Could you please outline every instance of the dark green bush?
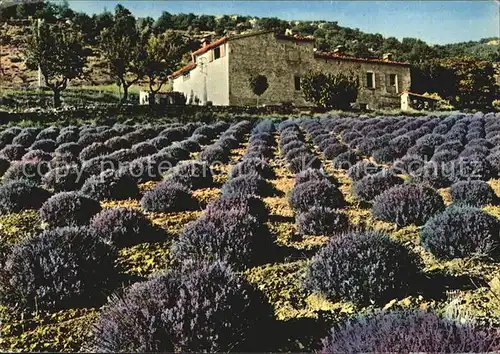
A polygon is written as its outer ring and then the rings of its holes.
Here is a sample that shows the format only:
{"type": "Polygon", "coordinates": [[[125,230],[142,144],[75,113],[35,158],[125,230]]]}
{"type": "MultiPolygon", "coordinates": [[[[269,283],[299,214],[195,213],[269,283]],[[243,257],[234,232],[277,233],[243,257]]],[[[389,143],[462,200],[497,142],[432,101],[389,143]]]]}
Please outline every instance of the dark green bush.
{"type": "Polygon", "coordinates": [[[405,296],[418,277],[419,265],[417,256],[411,253],[402,245],[383,233],[374,231],[365,232],[351,232],[330,238],[327,244],[313,259],[308,269],[304,285],[306,289],[317,291],[323,294],[332,301],[347,300],[359,305],[368,305],[372,303],[383,304],[392,299],[405,296]]]}
{"type": "Polygon", "coordinates": [[[312,235],[326,235],[328,236],[339,232],[344,231],[348,228],[349,222],[346,215],[330,208],[318,207],[312,207],[312,208],[298,215],[297,218],[298,229],[301,234],[312,235]]]}
{"type": "Polygon", "coordinates": [[[353,192],[356,197],[366,201],[370,201],[380,194],[394,186],[400,184],[404,183],[404,180],[401,178],[388,171],[383,171],[378,173],[369,175],[356,182],[353,187],[353,192]]]}
{"type": "Polygon", "coordinates": [[[139,189],[136,182],[128,175],[121,174],[113,170],[106,170],[98,175],[92,176],[86,180],[81,189],[82,193],[96,200],[122,200],[132,198],[136,198],[139,194],[139,189]]]}
{"type": "Polygon", "coordinates": [[[263,197],[271,196],[275,194],[275,189],[273,185],[269,182],[256,174],[248,174],[233,178],[230,180],[222,187],[221,191],[223,195],[231,194],[238,195],[247,196],[251,195],[263,197]]]}
{"type": "Polygon", "coordinates": [[[383,168],[368,161],[364,160],[358,162],[354,165],[348,170],[348,176],[354,181],[358,181],[369,175],[377,174],[377,173],[381,172],[383,168]]]}
{"type": "Polygon", "coordinates": [[[447,208],[444,212],[433,217],[426,223],[420,234],[420,239],[423,246],[430,252],[438,258],[447,259],[470,257],[478,256],[498,259],[500,252],[500,225],[497,218],[479,209],[465,206],[454,206],[447,208]]]}
{"type": "Polygon", "coordinates": [[[289,202],[292,208],[297,212],[305,212],[314,207],[321,207],[338,208],[344,206],[345,202],[342,194],[334,184],[324,180],[311,180],[311,181],[295,185],[289,196],[289,202]]]}
{"type": "Polygon", "coordinates": [[[182,234],[172,247],[174,258],[181,262],[186,259],[199,260],[221,260],[226,261],[238,268],[244,268],[248,266],[259,264],[265,257],[267,251],[271,250],[272,242],[269,232],[264,224],[251,215],[241,213],[242,209],[228,212],[218,210],[204,215],[185,227],[182,234]]]}
{"type": "Polygon", "coordinates": [[[90,219],[96,214],[102,210],[99,202],[83,195],[78,192],[61,192],[50,197],[41,207],[39,211],[40,218],[51,227],[76,226],[81,226],[89,223],[90,219]]]}
{"type": "Polygon", "coordinates": [[[161,235],[158,229],[154,227],[150,220],[141,212],[131,208],[109,208],[102,211],[93,217],[91,224],[92,232],[98,237],[106,243],[120,248],[127,247],[146,242],[154,242],[159,240],[161,235]]]}
{"type": "Polygon", "coordinates": [[[464,203],[473,206],[477,207],[481,207],[488,204],[496,204],[498,200],[497,196],[489,184],[486,182],[478,180],[474,180],[470,181],[464,181],[458,182],[452,185],[450,190],[450,194],[454,203],[464,203]]]}
{"type": "Polygon", "coordinates": [[[429,312],[409,310],[398,312],[379,311],[368,315],[358,315],[333,328],[330,335],[323,340],[323,348],[321,352],[326,354],[341,353],[460,353],[472,352],[476,353],[495,352],[500,350],[500,330],[489,325],[483,326],[468,322],[462,323],[433,314],[429,312]]]}
{"type": "Polygon", "coordinates": [[[14,245],[3,267],[0,271],[0,301],[4,305],[21,310],[37,311],[42,310],[59,310],[71,308],[78,308],[99,305],[106,299],[106,295],[115,287],[118,274],[114,267],[116,255],[110,247],[95,237],[85,228],[66,227],[46,231],[36,236],[23,239],[14,245]]]}
{"type": "Polygon", "coordinates": [[[169,212],[191,210],[197,207],[196,201],[192,196],[189,190],[185,186],[167,181],[166,181],[159,184],[153,189],[145,193],[141,200],[141,205],[144,210],[151,212],[169,212]]]}
{"type": "Polygon", "coordinates": [[[432,188],[422,185],[406,184],[392,187],[375,198],[372,209],[372,214],[377,218],[381,220],[395,223],[400,227],[407,226],[413,224],[419,226],[425,223],[432,216],[444,210],[445,206],[442,197],[432,188]]]}
{"type": "Polygon", "coordinates": [[[262,295],[258,292],[241,276],[224,263],[218,261],[213,263],[188,264],[182,271],[171,270],[145,282],[137,283],[128,288],[123,296],[115,296],[104,309],[92,331],[92,342],[89,351],[100,352],[228,352],[232,351],[247,352],[263,350],[269,334],[269,326],[272,310],[262,295]]]}
{"type": "Polygon", "coordinates": [[[0,185],[0,214],[6,214],[19,212],[28,209],[38,209],[51,195],[51,193],[43,189],[36,186],[31,182],[25,181],[15,181],[0,185]]]}

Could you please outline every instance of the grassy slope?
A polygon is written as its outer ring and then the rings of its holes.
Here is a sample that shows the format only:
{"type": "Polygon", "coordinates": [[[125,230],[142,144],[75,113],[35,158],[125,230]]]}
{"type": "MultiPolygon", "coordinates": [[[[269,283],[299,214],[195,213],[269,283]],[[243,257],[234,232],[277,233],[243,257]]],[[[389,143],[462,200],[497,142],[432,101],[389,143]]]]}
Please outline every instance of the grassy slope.
{"type": "MultiPolygon", "coordinates": [[[[301,289],[300,282],[308,263],[315,252],[327,241],[326,237],[298,235],[292,210],[287,201],[287,194],[294,186],[294,176],[286,168],[284,161],[277,152],[271,163],[278,176],[272,182],[281,193],[275,197],[264,198],[272,213],[268,225],[279,248],[274,262],[249,269],[245,273],[246,277],[260,289],[274,306],[276,318],[280,321],[283,337],[278,339],[280,351],[310,351],[318,349],[319,341],[333,324],[352,314],[371,311],[372,307],[358,308],[347,302],[333,303],[318,295],[307,293],[301,289]]],[[[333,170],[330,163],[325,162],[326,168],[342,182],[341,190],[349,204],[344,210],[353,225],[383,230],[419,254],[424,264],[428,286],[420,293],[411,295],[403,299],[394,299],[386,304],[384,308],[430,308],[439,311],[453,312],[500,324],[500,264],[489,264],[476,260],[455,260],[441,263],[419,246],[419,229],[413,226],[397,229],[395,225],[374,220],[371,215],[369,206],[358,201],[351,195],[351,182],[344,171],[333,170]]],[[[32,350],[77,351],[86,338],[89,323],[96,318],[99,309],[84,309],[64,311],[53,314],[40,313],[20,318],[12,315],[5,309],[0,309],[4,321],[0,326],[0,348],[8,350],[32,350]]],[[[118,264],[126,274],[144,276],[168,266],[171,241],[177,237],[186,223],[194,220],[203,213],[200,211],[173,213],[147,213],[148,217],[156,224],[169,231],[169,238],[162,242],[139,245],[122,250],[118,264]]],[[[36,212],[28,211],[19,214],[0,217],[0,237],[15,239],[41,228],[36,212]]],[[[202,205],[218,197],[220,187],[226,180],[230,165],[221,166],[221,175],[217,176],[213,187],[196,191],[195,195],[202,205]]],[[[102,202],[103,207],[127,206],[139,208],[138,200],[102,202]]],[[[500,206],[486,206],[485,210],[500,218],[500,206]]],[[[231,163],[235,163],[246,149],[233,150],[231,163]]],[[[500,195],[500,180],[489,181],[496,193],[500,195]]],[[[141,185],[142,191],[154,187],[154,181],[141,185]]],[[[448,191],[444,188],[441,192],[449,204],[448,191]]]]}

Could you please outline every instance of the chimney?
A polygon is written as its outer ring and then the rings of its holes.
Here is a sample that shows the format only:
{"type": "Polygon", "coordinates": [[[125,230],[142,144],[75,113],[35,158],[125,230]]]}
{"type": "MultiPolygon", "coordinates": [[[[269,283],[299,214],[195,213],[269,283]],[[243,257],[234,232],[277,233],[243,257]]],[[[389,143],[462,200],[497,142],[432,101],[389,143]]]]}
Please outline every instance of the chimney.
{"type": "Polygon", "coordinates": [[[393,54],[391,53],[384,53],[383,56],[383,61],[393,61],[393,54]]]}
{"type": "Polygon", "coordinates": [[[209,37],[206,37],[201,40],[202,48],[204,48],[210,44],[210,42],[211,42],[209,37]]]}
{"type": "Polygon", "coordinates": [[[343,47],[345,46],[339,45],[334,49],[334,54],[340,56],[344,55],[345,48],[343,47]]]}

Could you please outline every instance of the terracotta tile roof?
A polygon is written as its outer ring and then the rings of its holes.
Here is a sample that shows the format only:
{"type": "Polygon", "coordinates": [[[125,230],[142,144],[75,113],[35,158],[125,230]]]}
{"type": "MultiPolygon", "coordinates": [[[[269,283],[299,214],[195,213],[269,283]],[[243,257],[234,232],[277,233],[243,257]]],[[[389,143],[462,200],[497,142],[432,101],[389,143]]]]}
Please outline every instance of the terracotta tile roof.
{"type": "Polygon", "coordinates": [[[228,37],[223,37],[209,44],[204,47],[200,48],[192,53],[193,56],[200,55],[205,53],[211,49],[216,47],[224,43],[228,40],[228,37]]]}
{"type": "Polygon", "coordinates": [[[341,60],[346,60],[355,61],[368,62],[397,65],[409,66],[410,64],[407,62],[390,61],[376,58],[363,58],[347,56],[343,55],[339,55],[335,53],[331,52],[316,52],[315,51],[314,56],[318,58],[332,59],[341,60]]]}
{"type": "Polygon", "coordinates": [[[174,74],[169,75],[169,78],[175,78],[185,73],[190,71],[196,67],[197,65],[196,63],[192,62],[182,68],[173,73],[174,74]]]}

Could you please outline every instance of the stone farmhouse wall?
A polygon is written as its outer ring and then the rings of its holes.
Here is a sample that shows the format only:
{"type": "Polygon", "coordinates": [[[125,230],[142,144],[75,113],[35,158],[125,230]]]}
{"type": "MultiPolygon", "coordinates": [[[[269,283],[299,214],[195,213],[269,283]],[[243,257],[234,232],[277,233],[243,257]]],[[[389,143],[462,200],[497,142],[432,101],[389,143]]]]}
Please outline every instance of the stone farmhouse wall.
{"type": "Polygon", "coordinates": [[[214,60],[213,55],[214,49],[195,57],[197,66],[189,72],[189,80],[180,75],[174,79],[173,89],[184,93],[188,98],[193,95],[200,98],[199,105],[210,101],[216,105],[256,106],[258,97],[252,92],[249,83],[251,77],[259,74],[267,77],[269,87],[258,99],[259,105],[292,104],[296,106],[313,106],[306,101],[300,88],[300,77],[311,71],[317,71],[334,73],[343,72],[351,72],[358,76],[360,84],[357,103],[370,109],[389,108],[400,108],[400,94],[405,91],[409,91],[411,86],[410,66],[385,62],[333,57],[322,53],[314,53],[314,41],[282,39],[278,38],[271,32],[237,37],[222,43],[224,56],[214,60]],[[367,73],[373,76],[372,87],[367,87],[367,73]],[[199,63],[207,63],[203,70],[199,63]],[[391,74],[393,83],[389,85],[391,74]]]}

